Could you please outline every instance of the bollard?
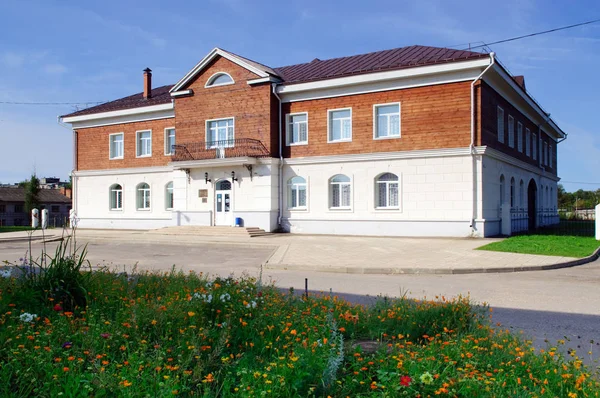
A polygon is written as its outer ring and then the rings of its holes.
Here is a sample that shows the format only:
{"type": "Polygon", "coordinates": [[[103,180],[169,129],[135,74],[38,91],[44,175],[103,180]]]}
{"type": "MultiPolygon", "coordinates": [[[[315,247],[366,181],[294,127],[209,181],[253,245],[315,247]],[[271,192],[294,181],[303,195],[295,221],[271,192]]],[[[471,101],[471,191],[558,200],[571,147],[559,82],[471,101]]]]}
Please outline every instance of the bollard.
{"type": "Polygon", "coordinates": [[[48,218],[49,214],[47,209],[42,209],[42,217],[41,228],[45,230],[46,229],[48,228],[48,218]]]}
{"type": "Polygon", "coordinates": [[[34,208],[31,212],[32,217],[31,220],[31,226],[34,230],[35,229],[39,227],[39,210],[34,208]]]}
{"type": "Polygon", "coordinates": [[[70,211],[69,218],[70,224],[70,228],[74,228],[77,227],[77,221],[75,209],[71,209],[70,211]]]}

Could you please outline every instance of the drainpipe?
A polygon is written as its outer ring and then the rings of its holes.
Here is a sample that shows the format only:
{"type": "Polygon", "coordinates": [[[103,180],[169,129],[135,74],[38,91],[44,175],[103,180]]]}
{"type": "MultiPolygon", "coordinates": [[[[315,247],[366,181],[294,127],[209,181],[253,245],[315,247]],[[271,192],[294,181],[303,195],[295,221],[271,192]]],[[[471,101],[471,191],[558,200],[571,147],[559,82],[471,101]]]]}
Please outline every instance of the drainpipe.
{"type": "Polygon", "coordinates": [[[73,156],[72,154],[73,168],[70,174],[72,182],[71,189],[71,194],[72,210],[76,210],[76,202],[75,198],[76,194],[76,182],[77,178],[74,175],[74,171],[77,170],[78,155],[77,150],[77,142],[78,138],[77,131],[63,123],[60,116],[57,116],[57,124],[62,127],[68,130],[72,131],[73,156]]]}
{"type": "Polygon", "coordinates": [[[279,96],[276,91],[277,84],[272,82],[272,91],[274,95],[278,100],[278,129],[279,151],[279,172],[278,195],[278,224],[281,228],[282,220],[283,196],[283,176],[282,172],[283,166],[282,143],[283,140],[282,135],[282,102],[279,96]]]}
{"type": "Polygon", "coordinates": [[[483,76],[495,63],[495,52],[490,52],[490,64],[483,70],[481,74],[474,79],[471,84],[471,128],[470,153],[472,157],[472,187],[473,191],[472,210],[472,217],[470,221],[470,224],[472,235],[475,231],[475,221],[477,217],[477,192],[476,169],[475,133],[475,93],[474,89],[475,83],[479,81],[483,76]]]}

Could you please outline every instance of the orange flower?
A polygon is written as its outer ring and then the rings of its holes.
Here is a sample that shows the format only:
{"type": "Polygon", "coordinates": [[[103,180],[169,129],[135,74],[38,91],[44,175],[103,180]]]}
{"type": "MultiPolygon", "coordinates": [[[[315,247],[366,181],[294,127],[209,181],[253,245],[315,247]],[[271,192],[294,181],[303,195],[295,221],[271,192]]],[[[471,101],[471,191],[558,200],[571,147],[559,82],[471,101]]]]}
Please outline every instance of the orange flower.
{"type": "Polygon", "coordinates": [[[294,329],[290,331],[290,334],[295,335],[297,335],[297,331],[294,329]]]}
{"type": "Polygon", "coordinates": [[[133,384],[127,380],[126,379],[123,383],[124,387],[129,387],[133,384]]]}
{"type": "Polygon", "coordinates": [[[214,378],[211,372],[207,376],[206,375],[202,381],[204,383],[210,383],[214,381],[214,378]]]}

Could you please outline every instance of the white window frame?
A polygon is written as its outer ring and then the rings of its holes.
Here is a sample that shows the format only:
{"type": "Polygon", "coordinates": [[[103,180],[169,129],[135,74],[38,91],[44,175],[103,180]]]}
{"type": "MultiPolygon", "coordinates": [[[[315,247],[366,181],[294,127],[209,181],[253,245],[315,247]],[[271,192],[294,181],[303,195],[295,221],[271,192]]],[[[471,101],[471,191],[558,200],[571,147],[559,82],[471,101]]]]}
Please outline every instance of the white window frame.
{"type": "Polygon", "coordinates": [[[503,107],[497,106],[497,130],[498,142],[503,143],[505,142],[505,130],[504,119],[505,115],[503,107]]]}
{"type": "Polygon", "coordinates": [[[140,130],[136,131],[136,158],[140,158],[151,157],[152,155],[152,131],[151,129],[147,129],[145,130],[140,130]],[[140,155],[140,133],[150,132],[150,137],[149,139],[150,143],[149,150],[149,154],[140,155]]]}
{"type": "Polygon", "coordinates": [[[286,146],[293,146],[308,145],[309,126],[308,125],[308,112],[298,112],[286,114],[286,146]],[[291,142],[291,138],[294,130],[290,128],[291,122],[293,116],[301,116],[306,115],[306,141],[291,142]]]}
{"type": "Polygon", "coordinates": [[[384,172],[379,174],[375,177],[374,182],[375,210],[400,210],[401,196],[401,176],[393,172],[384,172]],[[389,185],[393,183],[397,184],[397,200],[398,202],[396,206],[389,206],[389,197],[390,189],[389,185]],[[379,184],[386,184],[386,206],[379,206],[379,184]],[[398,178],[397,181],[384,181],[380,182],[379,179],[382,176],[389,173],[394,175],[398,178]]]}
{"type": "MultiPolygon", "coordinates": [[[[287,181],[287,190],[288,198],[287,202],[288,210],[293,211],[307,211],[308,209],[309,198],[308,185],[308,179],[304,177],[296,175],[297,176],[290,177],[287,181]],[[295,206],[292,202],[292,190],[304,184],[306,194],[305,205],[303,206],[295,206]],[[291,180],[296,177],[301,177],[304,181],[304,183],[292,183],[291,180]]],[[[297,193],[296,198],[299,198],[299,195],[297,193]]]]}
{"type": "Polygon", "coordinates": [[[332,176],[328,180],[328,188],[327,186],[329,200],[328,201],[329,209],[334,211],[343,210],[351,210],[353,203],[353,181],[352,177],[345,174],[340,173],[332,176]],[[341,205],[342,201],[342,188],[345,184],[350,188],[349,198],[349,202],[347,206],[341,205]],[[333,187],[338,185],[339,189],[340,201],[340,206],[333,206],[333,187]],[[350,180],[346,182],[333,182],[333,179],[338,176],[344,176],[350,180]]]}
{"type": "Polygon", "coordinates": [[[351,106],[346,108],[328,109],[327,112],[327,143],[351,142],[353,135],[353,128],[352,123],[353,115],[351,106]],[[338,111],[349,111],[350,113],[349,118],[342,118],[342,120],[349,119],[350,121],[350,138],[342,138],[335,140],[332,139],[332,116],[333,112],[337,112],[338,111]]]}
{"type": "Polygon", "coordinates": [[[124,159],[124,132],[118,132],[120,133],[115,133],[109,134],[109,160],[115,160],[124,159]],[[121,156],[112,156],[112,145],[113,137],[117,137],[115,136],[121,136],[121,156]]]}
{"type": "MultiPolygon", "coordinates": [[[[402,113],[401,106],[401,102],[390,102],[392,103],[373,104],[373,140],[397,139],[401,138],[402,134],[402,122],[401,117],[402,113]],[[398,135],[390,135],[379,137],[377,130],[378,124],[377,109],[385,106],[389,106],[391,105],[398,105],[398,124],[399,128],[398,135]]],[[[388,119],[388,127],[389,125],[389,117],[388,119]]]]}
{"type": "Polygon", "coordinates": [[[521,122],[517,122],[517,148],[520,153],[523,153],[523,125],[521,122]]]}
{"type": "Polygon", "coordinates": [[[511,148],[515,148],[515,144],[514,139],[515,139],[514,122],[514,117],[510,114],[508,117],[508,146],[511,148]]]}
{"type": "Polygon", "coordinates": [[[538,144],[537,139],[537,134],[534,132],[532,136],[532,150],[533,160],[537,160],[537,156],[538,152],[537,145],[538,144]]]}
{"type": "Polygon", "coordinates": [[[176,132],[175,127],[166,127],[164,130],[164,141],[165,151],[164,155],[169,156],[173,154],[172,149],[170,145],[168,145],[169,141],[169,131],[172,130],[173,132],[174,144],[172,145],[175,145],[176,141],[176,132]]]}
{"type": "MultiPolygon", "coordinates": [[[[209,146],[208,143],[211,142],[208,138],[208,135],[210,131],[210,126],[209,128],[210,123],[215,122],[230,120],[232,121],[232,137],[228,137],[225,141],[231,141],[233,142],[229,145],[220,146],[224,148],[230,147],[234,147],[235,133],[235,116],[230,116],[232,117],[227,117],[214,119],[210,119],[206,120],[205,125],[205,135],[206,149],[214,149],[218,147],[215,145],[209,146]]],[[[218,137],[218,127],[217,129],[217,139],[218,137]]],[[[216,139],[217,142],[222,140],[216,139]]]]}
{"type": "Polygon", "coordinates": [[[169,181],[165,186],[165,209],[168,210],[172,210],[174,206],[174,196],[173,181],[169,181]],[[169,184],[171,185],[169,189],[169,184]],[[169,197],[171,199],[169,202],[169,197]],[[170,208],[169,204],[171,204],[170,208]],[[172,203],[170,203],[171,200],[172,203]]]}
{"type": "Polygon", "coordinates": [[[119,183],[115,183],[110,185],[109,190],[109,210],[112,211],[123,211],[123,191],[124,193],[123,185],[119,183]],[[115,198],[114,202],[116,205],[120,202],[117,200],[119,195],[117,192],[120,192],[121,206],[119,207],[113,207],[113,192],[117,193],[117,197],[115,198]],[[112,188],[116,186],[120,186],[121,188],[120,190],[114,189],[112,188]]]}
{"type": "MultiPolygon", "coordinates": [[[[136,194],[135,198],[136,202],[136,210],[139,211],[149,211],[151,210],[152,202],[151,192],[152,190],[150,184],[146,182],[142,182],[136,185],[136,194]],[[138,203],[141,188],[139,187],[143,184],[145,184],[149,187],[147,189],[143,189],[144,192],[147,191],[148,193],[148,198],[149,206],[147,207],[140,207],[138,206],[139,202],[138,203]]],[[[142,203],[145,205],[146,201],[142,199],[142,203]]],[[[146,198],[145,193],[143,199],[145,199],[146,198]]]]}
{"type": "Polygon", "coordinates": [[[222,86],[231,85],[235,84],[235,80],[233,79],[231,75],[226,72],[225,72],[219,71],[221,72],[217,72],[210,76],[205,85],[205,88],[209,88],[222,86]],[[228,76],[231,80],[231,82],[216,84],[211,83],[220,75],[224,75],[228,76]]]}
{"type": "Polygon", "coordinates": [[[530,157],[531,155],[531,132],[529,128],[526,128],[525,133],[525,153],[527,157],[530,157]]]}

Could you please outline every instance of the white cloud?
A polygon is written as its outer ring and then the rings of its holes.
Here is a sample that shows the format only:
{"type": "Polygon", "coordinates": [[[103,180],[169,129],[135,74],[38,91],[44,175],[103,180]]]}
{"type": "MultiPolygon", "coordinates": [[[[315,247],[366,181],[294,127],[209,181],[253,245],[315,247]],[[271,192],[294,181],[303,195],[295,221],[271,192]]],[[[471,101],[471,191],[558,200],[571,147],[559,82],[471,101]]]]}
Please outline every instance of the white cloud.
{"type": "Polygon", "coordinates": [[[25,61],[25,57],[22,55],[10,52],[8,52],[2,56],[2,63],[8,67],[15,68],[22,66],[25,61]]]}
{"type": "Polygon", "coordinates": [[[64,73],[68,71],[67,67],[61,64],[57,63],[52,63],[44,66],[43,69],[47,74],[59,75],[64,73]]]}

